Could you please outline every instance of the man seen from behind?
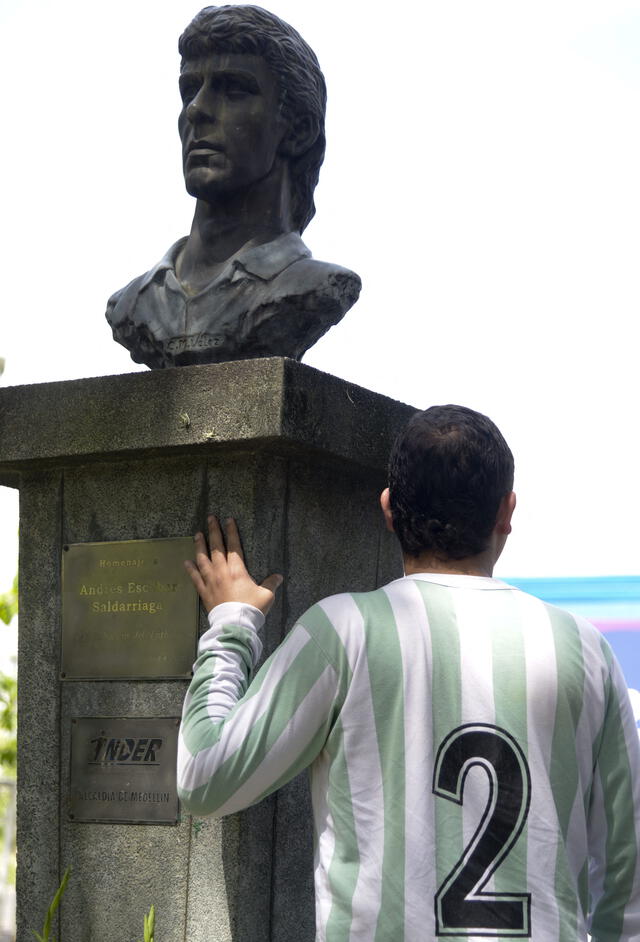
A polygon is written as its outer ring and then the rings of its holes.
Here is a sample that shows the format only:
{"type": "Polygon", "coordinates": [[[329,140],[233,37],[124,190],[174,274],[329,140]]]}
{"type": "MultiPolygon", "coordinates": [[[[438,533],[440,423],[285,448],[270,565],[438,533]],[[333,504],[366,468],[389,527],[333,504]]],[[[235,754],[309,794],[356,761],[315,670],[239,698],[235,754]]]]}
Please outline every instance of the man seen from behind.
{"type": "Polygon", "coordinates": [[[493,578],[492,571],[509,535],[515,503],[512,454],[498,429],[487,417],[461,406],[437,406],[415,415],[397,440],[390,459],[389,486],[380,497],[384,519],[400,540],[405,576],[372,592],[336,595],[319,602],[303,614],[278,649],[251,680],[262,647],[258,635],[281,579],[273,575],[257,586],[246,571],[235,522],[227,521],[226,543],[216,518],[209,519],[209,553],[202,533],[196,536],[196,564],[187,564],[210,618],[184,708],[179,750],[179,791],[185,807],[197,815],[233,813],[259,800],[310,766],[315,833],[316,939],[330,942],[431,942],[438,939],[530,939],[545,942],[611,942],[640,941],[640,747],[624,679],[606,640],[588,623],[493,578]]]}

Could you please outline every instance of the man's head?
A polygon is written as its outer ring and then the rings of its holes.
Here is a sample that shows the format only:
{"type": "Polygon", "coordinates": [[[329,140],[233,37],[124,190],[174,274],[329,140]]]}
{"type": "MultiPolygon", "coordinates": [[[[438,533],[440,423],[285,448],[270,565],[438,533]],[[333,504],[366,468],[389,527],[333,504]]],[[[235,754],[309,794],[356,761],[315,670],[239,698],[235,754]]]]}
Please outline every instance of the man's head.
{"type": "Polygon", "coordinates": [[[258,6],[228,6],[206,7],[193,19],[180,38],[179,45],[183,70],[187,63],[215,54],[232,53],[263,58],[276,83],[281,116],[290,128],[294,142],[288,149],[293,223],[301,233],[315,213],[313,197],[325,151],[324,121],[326,104],[326,87],[316,56],[297,31],[276,16],[258,6]]]}
{"type": "Polygon", "coordinates": [[[406,556],[415,557],[426,553],[443,560],[458,560],[478,555],[487,548],[502,502],[512,492],[514,468],[513,456],[498,428],[486,416],[462,406],[447,405],[433,407],[414,415],[393,446],[389,467],[389,503],[394,528],[406,556]]]}

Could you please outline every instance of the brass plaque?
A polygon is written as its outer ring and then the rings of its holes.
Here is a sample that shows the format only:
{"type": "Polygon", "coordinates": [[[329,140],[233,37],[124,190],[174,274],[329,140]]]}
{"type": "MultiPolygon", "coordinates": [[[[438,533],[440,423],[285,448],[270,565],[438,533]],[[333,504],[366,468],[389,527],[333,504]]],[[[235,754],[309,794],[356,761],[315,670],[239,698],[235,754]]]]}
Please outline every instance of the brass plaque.
{"type": "Polygon", "coordinates": [[[71,737],[69,819],[76,822],[175,824],[178,818],[178,801],[176,779],[177,747],[179,719],[171,717],[79,717],[71,719],[71,737]]]}
{"type": "Polygon", "coordinates": [[[74,544],[64,547],[62,562],[62,655],[61,678],[66,679],[153,679],[190,677],[196,650],[198,622],[198,596],[182,562],[193,557],[193,540],[186,538],[74,544]]]}

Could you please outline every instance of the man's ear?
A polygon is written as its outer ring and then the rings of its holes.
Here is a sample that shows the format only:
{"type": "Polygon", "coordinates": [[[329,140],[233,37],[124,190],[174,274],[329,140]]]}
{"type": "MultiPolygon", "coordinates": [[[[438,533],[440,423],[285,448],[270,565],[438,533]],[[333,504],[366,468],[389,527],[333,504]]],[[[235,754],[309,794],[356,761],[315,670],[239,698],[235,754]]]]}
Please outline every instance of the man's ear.
{"type": "Polygon", "coordinates": [[[500,535],[505,536],[510,535],[512,528],[511,521],[516,505],[516,496],[515,492],[511,491],[503,497],[500,503],[496,520],[496,526],[495,528],[500,535]]]}
{"type": "Polygon", "coordinates": [[[387,486],[380,495],[380,503],[385,521],[385,526],[390,532],[394,532],[392,513],[390,503],[389,489],[387,486]]]}
{"type": "Polygon", "coordinates": [[[281,142],[280,147],[280,152],[286,156],[294,158],[298,157],[310,149],[317,138],[318,134],[317,123],[311,115],[304,114],[297,117],[292,121],[281,142]]]}

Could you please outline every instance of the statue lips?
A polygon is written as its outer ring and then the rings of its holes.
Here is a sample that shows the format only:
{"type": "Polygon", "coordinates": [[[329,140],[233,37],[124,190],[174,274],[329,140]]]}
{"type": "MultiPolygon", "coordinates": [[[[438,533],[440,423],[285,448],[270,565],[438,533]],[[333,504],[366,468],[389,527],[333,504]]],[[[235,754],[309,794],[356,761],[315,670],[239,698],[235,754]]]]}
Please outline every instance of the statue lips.
{"type": "Polygon", "coordinates": [[[190,143],[186,150],[186,161],[191,157],[196,157],[207,158],[216,155],[224,155],[224,148],[220,145],[209,142],[205,140],[197,140],[190,143]]]}

